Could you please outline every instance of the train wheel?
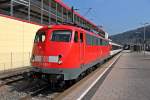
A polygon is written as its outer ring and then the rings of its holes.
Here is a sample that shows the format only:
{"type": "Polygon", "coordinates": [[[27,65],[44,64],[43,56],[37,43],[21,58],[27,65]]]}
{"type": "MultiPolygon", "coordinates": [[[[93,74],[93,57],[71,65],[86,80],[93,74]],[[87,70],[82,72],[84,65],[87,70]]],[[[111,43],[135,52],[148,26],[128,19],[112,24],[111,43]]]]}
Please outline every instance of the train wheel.
{"type": "Polygon", "coordinates": [[[63,82],[58,83],[60,88],[64,88],[65,86],[65,81],[61,81],[63,82]]]}
{"type": "Polygon", "coordinates": [[[33,78],[32,80],[30,72],[24,72],[22,75],[25,80],[29,81],[33,81],[33,78]]]}
{"type": "Polygon", "coordinates": [[[64,81],[60,84],[59,85],[60,88],[62,89],[66,89],[71,86],[75,83],[77,82],[74,80],[67,80],[65,81],[64,81]]]}
{"type": "Polygon", "coordinates": [[[97,63],[99,64],[96,64],[96,68],[100,67],[101,65],[101,63],[97,63]]]}

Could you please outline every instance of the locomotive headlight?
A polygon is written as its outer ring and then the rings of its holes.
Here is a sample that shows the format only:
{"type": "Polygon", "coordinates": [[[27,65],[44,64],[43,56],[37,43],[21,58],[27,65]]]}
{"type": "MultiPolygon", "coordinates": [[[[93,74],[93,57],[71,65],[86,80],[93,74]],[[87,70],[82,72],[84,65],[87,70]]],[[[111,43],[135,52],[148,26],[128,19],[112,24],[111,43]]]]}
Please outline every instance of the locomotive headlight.
{"type": "Polygon", "coordinates": [[[58,55],[58,64],[62,64],[63,63],[61,59],[62,57],[62,55],[58,55]]]}
{"type": "Polygon", "coordinates": [[[62,55],[58,55],[59,59],[63,58],[62,57],[62,55]]]}
{"type": "Polygon", "coordinates": [[[60,60],[59,59],[58,64],[62,64],[62,61],[60,60]]]}

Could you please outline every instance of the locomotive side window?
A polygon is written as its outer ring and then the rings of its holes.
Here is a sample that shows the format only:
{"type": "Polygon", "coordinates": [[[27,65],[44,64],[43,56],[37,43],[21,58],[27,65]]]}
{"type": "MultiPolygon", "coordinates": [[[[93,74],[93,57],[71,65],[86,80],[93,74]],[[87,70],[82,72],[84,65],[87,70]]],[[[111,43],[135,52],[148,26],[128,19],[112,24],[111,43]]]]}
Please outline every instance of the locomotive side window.
{"type": "Polygon", "coordinates": [[[103,39],[102,41],[102,45],[104,46],[105,45],[105,41],[103,39]]]}
{"type": "Polygon", "coordinates": [[[99,45],[99,38],[96,37],[96,45],[99,45]]]}
{"type": "Polygon", "coordinates": [[[102,44],[103,46],[107,45],[107,41],[103,40],[102,39],[102,44]]]}
{"type": "Polygon", "coordinates": [[[83,33],[80,33],[80,41],[82,44],[83,40],[83,33]]]}
{"type": "Polygon", "coordinates": [[[44,31],[38,31],[36,34],[34,42],[36,43],[37,42],[44,42],[45,40],[46,35],[44,31]]]}
{"type": "Polygon", "coordinates": [[[104,46],[108,45],[108,41],[104,40],[103,39],[103,44],[104,46]]]}
{"type": "Polygon", "coordinates": [[[94,36],[87,34],[86,35],[86,44],[89,45],[94,45],[94,36]]]}
{"type": "Polygon", "coordinates": [[[105,45],[103,46],[108,45],[108,41],[102,39],[91,35],[90,34],[86,34],[86,44],[89,45],[94,46],[103,45],[105,45]]]}
{"type": "Polygon", "coordinates": [[[76,30],[74,37],[74,42],[78,42],[78,32],[76,30]]]}
{"type": "Polygon", "coordinates": [[[97,45],[97,37],[93,36],[93,45],[97,45]]]}
{"type": "Polygon", "coordinates": [[[95,39],[94,41],[94,36],[91,36],[92,44],[90,45],[94,45],[95,39]]]}
{"type": "Polygon", "coordinates": [[[70,42],[71,40],[71,38],[72,32],[68,30],[57,30],[53,31],[51,39],[51,41],[64,42],[70,42]]]}
{"type": "Polygon", "coordinates": [[[104,40],[100,39],[100,45],[104,44],[101,42],[104,40]]]}
{"type": "Polygon", "coordinates": [[[86,43],[87,45],[91,45],[91,39],[89,34],[86,34],[86,43]]]}

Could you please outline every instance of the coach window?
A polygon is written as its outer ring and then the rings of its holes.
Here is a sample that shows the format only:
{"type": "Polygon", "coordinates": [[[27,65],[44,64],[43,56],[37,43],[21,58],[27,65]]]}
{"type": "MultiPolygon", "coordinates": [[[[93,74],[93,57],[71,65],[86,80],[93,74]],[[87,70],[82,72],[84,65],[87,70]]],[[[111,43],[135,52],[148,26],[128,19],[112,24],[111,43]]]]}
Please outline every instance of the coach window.
{"type": "Polygon", "coordinates": [[[74,42],[78,42],[78,33],[79,32],[75,31],[74,40],[74,42]]]}
{"type": "Polygon", "coordinates": [[[83,33],[80,33],[80,41],[82,44],[83,40],[83,33]]]}

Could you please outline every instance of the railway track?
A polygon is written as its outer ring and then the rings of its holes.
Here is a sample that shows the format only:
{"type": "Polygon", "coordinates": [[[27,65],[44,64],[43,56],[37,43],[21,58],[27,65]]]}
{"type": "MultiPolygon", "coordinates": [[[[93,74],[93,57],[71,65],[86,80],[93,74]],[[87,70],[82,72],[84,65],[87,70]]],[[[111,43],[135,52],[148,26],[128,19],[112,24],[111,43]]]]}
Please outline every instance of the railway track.
{"type": "MultiPolygon", "coordinates": [[[[43,97],[44,99],[45,100],[50,100],[55,99],[57,100],[57,97],[60,98],[64,97],[65,94],[65,96],[67,95],[71,92],[74,91],[74,89],[79,87],[84,83],[83,79],[84,80],[90,79],[90,75],[86,76],[85,78],[85,79],[84,78],[82,79],[78,82],[77,83],[70,86],[66,89],[62,90],[62,88],[58,88],[58,87],[53,88],[53,86],[47,83],[45,83],[42,81],[41,80],[41,84],[39,80],[28,81],[30,82],[26,81],[22,81],[20,85],[20,82],[17,82],[23,80],[25,78],[23,78],[21,73],[17,73],[19,74],[10,75],[6,77],[0,78],[1,84],[0,82],[0,87],[13,83],[15,83],[16,81],[17,85],[18,83],[17,90],[16,94],[21,93],[25,93],[21,96],[18,96],[18,99],[21,100],[30,100],[34,99],[41,100],[43,97]],[[66,92],[66,91],[70,91],[70,92],[66,92]],[[24,84],[24,82],[25,82],[27,83],[24,84]],[[24,85],[22,85],[23,82],[24,85]],[[87,78],[86,77],[89,77],[89,78],[87,78]]],[[[105,69],[105,67],[103,68],[103,67],[101,68],[97,68],[96,71],[97,73],[97,69],[101,69],[105,69]]],[[[91,72],[94,73],[96,72],[91,72]]]]}
{"type": "MultiPolygon", "coordinates": [[[[40,94],[42,93],[42,94],[47,90],[49,89],[50,91],[51,89],[51,94],[50,92],[51,97],[49,98],[45,97],[47,96],[41,96],[48,99],[49,100],[50,99],[51,100],[55,99],[58,100],[63,97],[61,96],[63,95],[64,97],[64,93],[66,95],[70,93],[70,92],[67,91],[72,91],[74,90],[74,87],[78,86],[76,87],[81,87],[79,86],[83,84],[80,83],[84,83],[83,80],[85,80],[88,76],[90,78],[93,73],[94,76],[94,72],[98,72],[98,70],[103,69],[105,69],[105,64],[106,64],[108,67],[109,63],[103,63],[102,65],[104,68],[97,68],[92,70],[96,70],[94,71],[92,71],[92,73],[88,75],[75,84],[73,84],[64,90],[65,91],[57,92],[60,90],[55,91],[55,89],[53,92],[53,88],[52,90],[51,87],[49,85],[45,86],[44,85],[37,90],[22,98],[19,100],[32,100],[32,98],[36,97],[40,94]],[[56,96],[55,94],[56,92],[56,96]],[[72,89],[73,87],[73,90],[72,89]]],[[[110,59],[108,62],[109,62],[112,60],[110,59]]],[[[40,100],[39,98],[38,100],[40,100]]]]}
{"type": "Polygon", "coordinates": [[[6,85],[20,81],[24,79],[22,75],[23,73],[28,71],[32,68],[30,67],[25,67],[17,69],[16,69],[9,71],[5,73],[0,73],[0,87],[4,86],[5,85],[6,85]]]}
{"type": "Polygon", "coordinates": [[[47,99],[53,99],[54,95],[56,95],[57,93],[57,95],[61,93],[61,92],[56,91],[56,89],[53,89],[49,84],[45,84],[40,86],[35,87],[37,86],[30,88],[30,91],[32,91],[32,92],[28,92],[26,96],[20,98],[19,100],[31,100],[35,97],[36,98],[38,98],[39,94],[41,98],[42,97],[43,97],[47,99]],[[46,95],[50,95],[50,97],[46,97],[46,95]]]}
{"type": "Polygon", "coordinates": [[[0,82],[0,87],[13,83],[23,80],[25,78],[23,78],[21,73],[17,74],[16,74],[4,77],[0,78],[1,84],[0,82]]]}
{"type": "Polygon", "coordinates": [[[42,92],[46,90],[48,90],[46,89],[50,86],[41,86],[41,87],[33,92],[29,93],[27,93],[29,94],[24,97],[20,98],[20,100],[29,100],[33,98],[31,97],[34,97],[38,95],[42,92]]]}
{"type": "Polygon", "coordinates": [[[17,72],[19,73],[17,73],[12,74],[11,72],[11,75],[7,75],[7,76],[0,77],[0,88],[4,89],[1,87],[7,86],[5,85],[10,85],[14,83],[17,85],[17,83],[19,87],[16,88],[18,88],[17,90],[19,94],[19,91],[26,94],[24,97],[20,97],[20,100],[29,100],[33,98],[34,97],[38,97],[39,93],[40,94],[45,98],[47,98],[42,94],[46,94],[47,91],[47,94],[53,95],[53,93],[56,93],[50,84],[46,84],[42,82],[41,84],[40,81],[36,80],[34,80],[30,82],[31,81],[27,82],[26,86],[24,83],[25,86],[21,85],[20,82],[20,81],[24,81],[24,77],[23,77],[21,72],[17,72]]]}

